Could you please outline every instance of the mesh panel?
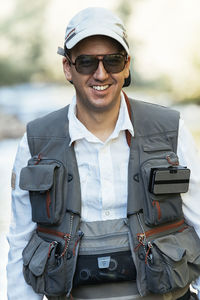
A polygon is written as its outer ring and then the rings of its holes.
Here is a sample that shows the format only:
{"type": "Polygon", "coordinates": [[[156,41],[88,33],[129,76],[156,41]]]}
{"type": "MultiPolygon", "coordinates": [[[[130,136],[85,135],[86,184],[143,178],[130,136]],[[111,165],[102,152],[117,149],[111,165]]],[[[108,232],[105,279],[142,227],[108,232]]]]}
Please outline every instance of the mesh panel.
{"type": "Polygon", "coordinates": [[[93,284],[107,282],[127,281],[136,280],[136,271],[130,251],[121,251],[123,252],[118,252],[101,255],[81,255],[78,257],[76,271],[74,278],[74,287],[84,284],[93,284]],[[106,267],[101,263],[98,262],[102,260],[104,262],[106,267]],[[102,259],[105,258],[105,260],[102,259]]]}

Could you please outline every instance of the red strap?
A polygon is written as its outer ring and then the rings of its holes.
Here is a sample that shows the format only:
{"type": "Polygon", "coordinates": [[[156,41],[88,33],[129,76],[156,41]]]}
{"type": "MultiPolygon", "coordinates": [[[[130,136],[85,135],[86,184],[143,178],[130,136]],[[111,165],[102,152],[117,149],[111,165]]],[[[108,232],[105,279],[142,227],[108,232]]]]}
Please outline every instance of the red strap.
{"type": "MultiPolygon", "coordinates": [[[[124,90],[123,92],[125,99],[129,115],[131,121],[131,108],[130,103],[128,97],[125,93],[124,90]]],[[[126,137],[127,143],[129,146],[130,148],[131,142],[131,134],[127,129],[126,131],[126,137]]]]}
{"type": "Polygon", "coordinates": [[[38,224],[37,231],[45,233],[52,235],[58,236],[59,237],[65,239],[69,238],[69,234],[57,231],[53,229],[42,227],[39,225],[38,224]]]}
{"type": "Polygon", "coordinates": [[[160,206],[159,201],[154,200],[152,203],[154,207],[156,205],[158,216],[158,220],[160,220],[162,215],[160,206]]]}

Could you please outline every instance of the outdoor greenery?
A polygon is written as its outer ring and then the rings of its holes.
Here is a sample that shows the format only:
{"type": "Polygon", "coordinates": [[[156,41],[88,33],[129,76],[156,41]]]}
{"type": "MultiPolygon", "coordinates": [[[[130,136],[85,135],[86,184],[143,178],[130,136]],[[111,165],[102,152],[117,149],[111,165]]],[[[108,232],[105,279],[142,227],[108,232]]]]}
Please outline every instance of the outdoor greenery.
{"type": "MultiPolygon", "coordinates": [[[[5,17],[1,17],[0,26],[0,86],[18,84],[26,82],[54,82],[63,83],[63,76],[61,67],[55,66],[54,60],[48,54],[48,44],[50,40],[50,32],[44,30],[49,20],[47,14],[50,4],[57,4],[51,0],[37,0],[30,2],[26,0],[13,0],[13,6],[9,13],[5,17]]],[[[196,103],[200,103],[200,87],[197,79],[200,75],[200,57],[198,49],[199,43],[197,40],[196,45],[191,45],[190,56],[188,56],[188,63],[192,71],[188,84],[188,89],[186,86],[187,78],[181,83],[181,77],[178,88],[176,80],[172,79],[168,73],[163,71],[155,77],[147,78],[141,74],[141,70],[135,62],[135,57],[132,58],[134,62],[131,66],[133,88],[146,89],[152,88],[173,94],[175,99],[186,101],[192,101],[196,103]],[[182,86],[184,89],[181,93],[182,86]]],[[[131,22],[134,18],[136,9],[143,3],[149,3],[145,0],[136,1],[126,0],[118,0],[115,9],[117,13],[122,19],[129,30],[132,27],[131,22]]],[[[134,56],[142,51],[146,44],[133,35],[129,36],[129,43],[134,46],[134,56]]],[[[200,32],[200,26],[196,30],[200,32]]],[[[56,16],[58,21],[59,23],[59,16],[56,16]]]]}
{"type": "Polygon", "coordinates": [[[0,55],[0,68],[1,72],[0,81],[0,85],[7,85],[31,81],[35,74],[47,75],[48,71],[45,65],[43,64],[42,59],[44,49],[45,39],[42,29],[44,15],[48,2],[47,0],[36,0],[30,3],[25,0],[15,0],[13,9],[7,17],[1,20],[0,27],[1,38],[0,39],[1,44],[0,55]]]}

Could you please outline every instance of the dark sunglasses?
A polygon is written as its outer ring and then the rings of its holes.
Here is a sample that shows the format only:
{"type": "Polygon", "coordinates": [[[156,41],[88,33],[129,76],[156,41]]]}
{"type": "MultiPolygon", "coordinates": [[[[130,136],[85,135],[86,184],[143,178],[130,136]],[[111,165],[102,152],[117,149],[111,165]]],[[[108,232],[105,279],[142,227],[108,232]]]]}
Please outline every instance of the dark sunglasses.
{"type": "Polygon", "coordinates": [[[115,53],[117,54],[97,55],[97,56],[93,55],[82,55],[78,56],[75,60],[75,62],[72,62],[70,58],[66,56],[70,63],[75,66],[77,72],[82,74],[87,75],[94,73],[97,69],[99,65],[99,63],[101,60],[106,71],[106,72],[111,73],[117,73],[121,72],[124,68],[127,61],[127,55],[124,55],[120,53],[115,53]],[[99,60],[98,56],[102,56],[104,57],[100,59],[99,60]]]}

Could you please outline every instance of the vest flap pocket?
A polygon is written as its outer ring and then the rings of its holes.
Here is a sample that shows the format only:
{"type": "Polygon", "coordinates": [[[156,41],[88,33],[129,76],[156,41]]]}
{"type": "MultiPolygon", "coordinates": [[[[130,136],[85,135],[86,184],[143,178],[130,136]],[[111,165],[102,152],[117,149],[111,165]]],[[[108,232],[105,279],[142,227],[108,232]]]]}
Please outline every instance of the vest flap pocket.
{"type": "Polygon", "coordinates": [[[39,276],[43,274],[46,264],[48,259],[49,251],[50,244],[47,242],[43,241],[39,246],[35,252],[30,262],[29,267],[30,271],[36,276],[39,276]]]}
{"type": "Polygon", "coordinates": [[[21,170],[20,179],[20,188],[24,190],[33,191],[46,191],[50,189],[52,187],[53,183],[54,175],[54,171],[56,167],[56,164],[52,164],[50,165],[36,165],[28,166],[24,168],[21,170]]]}
{"type": "Polygon", "coordinates": [[[35,252],[39,246],[43,241],[36,233],[35,231],[31,238],[29,242],[25,248],[24,249],[22,254],[23,258],[23,262],[26,267],[29,263],[35,252]]]}
{"type": "Polygon", "coordinates": [[[175,238],[172,236],[170,236],[170,238],[167,236],[165,237],[158,239],[160,240],[154,241],[154,245],[156,245],[160,251],[173,260],[177,262],[181,260],[186,253],[186,250],[180,247],[176,244],[176,238],[175,238]]]}
{"type": "Polygon", "coordinates": [[[170,292],[178,288],[183,288],[194,280],[199,276],[200,272],[200,240],[196,233],[192,227],[189,226],[184,228],[181,232],[177,232],[157,239],[151,242],[151,247],[147,250],[145,264],[146,267],[147,283],[149,291],[156,293],[165,293],[170,292]]]}
{"type": "Polygon", "coordinates": [[[198,260],[198,264],[200,269],[200,240],[193,227],[189,226],[187,226],[183,231],[161,237],[153,241],[153,245],[157,245],[155,246],[163,253],[167,256],[174,261],[178,261],[185,256],[186,256],[186,260],[191,263],[195,262],[196,258],[198,260]]]}
{"type": "Polygon", "coordinates": [[[65,177],[64,167],[62,163],[54,159],[49,159],[45,158],[40,160],[39,162],[33,158],[28,162],[28,166],[21,170],[20,179],[20,187],[21,189],[29,191],[29,193],[32,209],[32,220],[35,222],[45,224],[54,224],[60,222],[62,217],[64,214],[63,206],[64,204],[63,198],[63,193],[66,193],[67,189],[64,185],[64,175],[65,177]]]}

